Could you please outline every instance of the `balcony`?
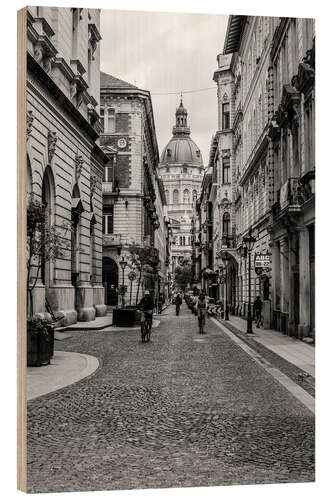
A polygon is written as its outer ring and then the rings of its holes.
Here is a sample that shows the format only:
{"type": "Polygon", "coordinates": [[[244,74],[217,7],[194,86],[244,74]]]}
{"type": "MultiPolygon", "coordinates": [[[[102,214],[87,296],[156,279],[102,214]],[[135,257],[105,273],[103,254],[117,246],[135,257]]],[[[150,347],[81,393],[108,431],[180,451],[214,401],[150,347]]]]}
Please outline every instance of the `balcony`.
{"type": "Polygon", "coordinates": [[[122,246],[122,239],[121,234],[104,234],[103,237],[103,247],[108,247],[121,248],[122,246]]]}
{"type": "Polygon", "coordinates": [[[307,177],[298,178],[290,177],[281,187],[277,192],[277,200],[272,207],[273,217],[277,218],[287,213],[299,213],[303,204],[309,199],[311,198],[314,193],[314,185],[312,182],[314,179],[314,171],[311,171],[307,177]]]}
{"type": "Polygon", "coordinates": [[[221,249],[234,248],[236,248],[236,239],[235,235],[225,234],[223,234],[220,241],[221,243],[221,249]]]}
{"type": "Polygon", "coordinates": [[[102,193],[105,194],[112,194],[113,192],[113,183],[111,182],[103,182],[102,185],[102,193]]]}

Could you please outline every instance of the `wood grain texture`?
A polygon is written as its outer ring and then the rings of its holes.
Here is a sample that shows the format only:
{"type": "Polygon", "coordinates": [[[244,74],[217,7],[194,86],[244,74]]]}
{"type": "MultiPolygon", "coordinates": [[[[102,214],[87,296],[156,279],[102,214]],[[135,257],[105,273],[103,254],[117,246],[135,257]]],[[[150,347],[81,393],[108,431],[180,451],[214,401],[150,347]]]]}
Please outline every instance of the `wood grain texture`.
{"type": "Polygon", "coordinates": [[[27,9],[23,8],[17,12],[17,123],[17,226],[18,233],[17,258],[17,385],[17,488],[26,492],[27,456],[27,431],[26,372],[27,349],[26,336],[26,261],[25,257],[26,245],[26,81],[27,69],[26,65],[27,25],[27,9]]]}

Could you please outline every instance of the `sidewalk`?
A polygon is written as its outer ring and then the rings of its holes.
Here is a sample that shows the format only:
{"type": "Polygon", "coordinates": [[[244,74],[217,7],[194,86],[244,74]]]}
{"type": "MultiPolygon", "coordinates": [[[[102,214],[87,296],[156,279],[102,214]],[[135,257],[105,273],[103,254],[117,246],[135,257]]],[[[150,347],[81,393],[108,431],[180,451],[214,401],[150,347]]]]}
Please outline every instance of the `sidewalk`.
{"type": "Polygon", "coordinates": [[[27,367],[27,401],[57,390],[72,384],[90,375],[97,370],[99,363],[98,358],[88,355],[74,352],[54,351],[54,355],[49,365],[38,367],[27,367]]]}
{"type": "MultiPolygon", "coordinates": [[[[253,327],[253,331],[254,335],[250,335],[252,339],[264,346],[282,358],[296,366],[301,370],[315,377],[315,349],[313,345],[309,345],[295,338],[287,336],[278,331],[259,328],[256,327],[254,322],[253,327]]],[[[247,321],[237,316],[230,316],[230,324],[245,333],[247,328],[247,321]]],[[[227,325],[227,320],[223,323],[227,325]]]]}

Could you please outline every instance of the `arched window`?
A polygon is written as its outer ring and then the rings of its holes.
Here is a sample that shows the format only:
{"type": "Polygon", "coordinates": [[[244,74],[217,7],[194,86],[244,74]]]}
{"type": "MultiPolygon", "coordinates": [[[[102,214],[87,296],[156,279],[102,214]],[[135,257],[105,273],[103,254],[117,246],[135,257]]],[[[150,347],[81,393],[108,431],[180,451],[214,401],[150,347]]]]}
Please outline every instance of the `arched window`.
{"type": "Polygon", "coordinates": [[[30,160],[28,154],[27,157],[27,181],[26,190],[28,197],[29,197],[32,192],[32,172],[30,160]]]}
{"type": "Polygon", "coordinates": [[[195,190],[193,190],[192,197],[193,202],[195,203],[197,199],[197,191],[195,190]]]}
{"type": "Polygon", "coordinates": [[[173,204],[179,204],[179,192],[176,188],[173,192],[173,204]]]}
{"type": "Polygon", "coordinates": [[[83,210],[82,203],[80,197],[80,191],[76,183],[73,188],[72,195],[72,201],[71,222],[72,226],[71,241],[71,262],[72,284],[74,286],[76,286],[78,281],[80,270],[80,231],[81,233],[80,224],[81,214],[83,210]]]}
{"type": "Polygon", "coordinates": [[[114,133],[115,131],[115,110],[112,108],[107,108],[106,124],[106,128],[105,132],[110,133],[114,133]]]}
{"type": "MultiPolygon", "coordinates": [[[[51,168],[47,166],[44,172],[42,184],[42,202],[45,207],[45,226],[46,230],[50,228],[54,221],[54,214],[55,192],[55,186],[53,174],[51,168]]],[[[53,264],[51,260],[46,261],[44,256],[42,256],[41,269],[41,279],[43,284],[47,287],[52,283],[53,271],[53,264]]]]}
{"type": "Polygon", "coordinates": [[[188,189],[185,189],[183,193],[183,202],[184,204],[188,204],[190,200],[190,196],[189,191],[188,189]]]}
{"type": "Polygon", "coordinates": [[[222,230],[223,234],[228,235],[230,232],[230,214],[227,212],[225,212],[223,216],[223,228],[222,230]]]}

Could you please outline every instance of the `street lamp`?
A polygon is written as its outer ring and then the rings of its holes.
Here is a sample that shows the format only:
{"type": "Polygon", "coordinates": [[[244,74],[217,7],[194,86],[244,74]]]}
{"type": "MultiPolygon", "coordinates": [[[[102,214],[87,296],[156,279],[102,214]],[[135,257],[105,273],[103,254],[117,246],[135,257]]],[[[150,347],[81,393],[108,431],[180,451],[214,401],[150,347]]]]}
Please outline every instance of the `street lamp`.
{"type": "Polygon", "coordinates": [[[224,318],[225,320],[229,320],[228,298],[228,291],[227,287],[228,279],[228,266],[230,259],[230,257],[225,251],[222,255],[222,260],[224,264],[226,272],[225,281],[225,313],[224,318]]]}
{"type": "Polygon", "coordinates": [[[247,333],[249,334],[253,333],[252,328],[252,324],[251,301],[251,253],[253,249],[256,240],[252,235],[252,229],[250,228],[248,236],[243,238],[243,241],[246,246],[248,254],[248,303],[247,326],[247,333]]]}
{"type": "Polygon", "coordinates": [[[120,266],[122,270],[122,308],[124,308],[124,297],[125,293],[124,280],[124,272],[127,265],[127,261],[125,259],[123,255],[122,258],[119,262],[120,266]]]}

